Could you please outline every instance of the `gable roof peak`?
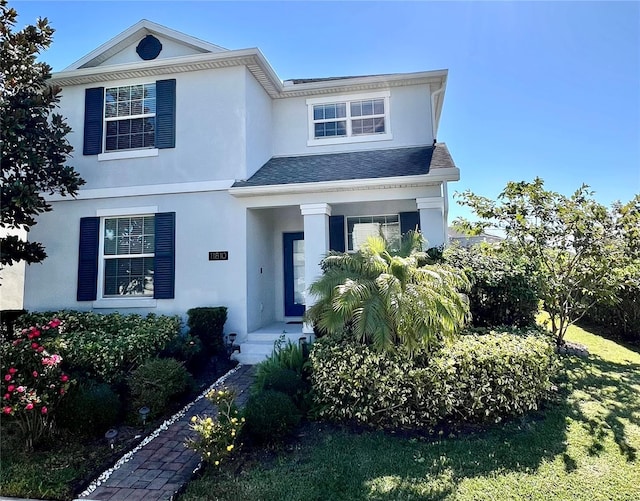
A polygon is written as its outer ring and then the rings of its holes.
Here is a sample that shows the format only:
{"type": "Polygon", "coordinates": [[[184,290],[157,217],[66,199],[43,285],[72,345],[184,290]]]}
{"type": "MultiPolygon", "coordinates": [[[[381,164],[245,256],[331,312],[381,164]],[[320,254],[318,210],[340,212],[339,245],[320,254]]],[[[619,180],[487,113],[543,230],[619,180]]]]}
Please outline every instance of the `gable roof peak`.
{"type": "Polygon", "coordinates": [[[200,53],[214,53],[227,51],[228,49],[222,47],[172,29],[154,22],[147,19],[141,19],[141,20],[102,45],[93,51],[64,69],[63,71],[73,70],[98,66],[102,63],[128,46],[147,35],[157,35],[164,38],[186,46],[200,53]]]}

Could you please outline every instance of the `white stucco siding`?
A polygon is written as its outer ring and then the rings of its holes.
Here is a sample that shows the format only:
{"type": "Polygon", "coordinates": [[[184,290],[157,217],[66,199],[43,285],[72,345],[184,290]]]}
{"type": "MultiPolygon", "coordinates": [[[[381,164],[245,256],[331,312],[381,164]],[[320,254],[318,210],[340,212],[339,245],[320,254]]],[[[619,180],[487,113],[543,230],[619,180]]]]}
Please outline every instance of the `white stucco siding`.
{"type": "MultiPolygon", "coordinates": [[[[92,301],[76,301],[79,226],[80,218],[96,216],[97,210],[143,207],[157,207],[158,212],[176,212],[175,283],[175,299],[157,300],[154,308],[117,308],[124,313],[185,314],[189,308],[200,306],[227,306],[229,310],[225,331],[246,332],[246,238],[244,208],[225,191],[206,193],[134,197],[120,199],[82,200],[54,203],[52,212],[42,215],[29,236],[45,244],[48,257],[43,263],[26,267],[24,308],[31,310],[69,309],[90,310],[95,306],[92,301]],[[228,251],[228,261],[208,261],[208,251],[228,251]]],[[[100,309],[95,311],[107,312],[111,309],[100,309]]]]}
{"type": "Polygon", "coordinates": [[[243,176],[238,177],[242,179],[248,179],[273,156],[272,119],[272,100],[249,71],[245,69],[246,81],[246,171],[243,176]]]}
{"type": "MultiPolygon", "coordinates": [[[[389,101],[389,122],[388,127],[392,135],[391,140],[375,140],[375,135],[370,136],[372,140],[364,142],[347,142],[339,144],[323,145],[319,140],[317,145],[308,146],[310,124],[308,118],[307,97],[299,97],[274,100],[274,128],[273,135],[274,139],[273,150],[275,156],[285,156],[329,153],[426,145],[431,145],[434,139],[431,121],[431,101],[429,84],[391,87],[389,101]]],[[[366,91],[357,93],[345,93],[339,95],[365,95],[366,91]]],[[[362,139],[364,135],[357,138],[362,139]]]]}
{"type": "MultiPolygon", "coordinates": [[[[204,53],[205,51],[201,49],[197,49],[167,38],[158,34],[153,35],[162,43],[162,49],[155,60],[158,60],[186,56],[195,55],[204,53]]],[[[107,66],[130,63],[139,63],[143,61],[136,52],[136,48],[139,42],[136,42],[126,47],[122,50],[104,61],[98,66],[107,66]]],[[[141,36],[140,40],[145,37],[141,36]]]]}
{"type": "Polygon", "coordinates": [[[276,318],[275,315],[274,286],[276,282],[275,277],[275,262],[273,258],[273,246],[274,220],[269,210],[248,210],[247,215],[247,259],[247,324],[249,332],[274,322],[276,318]]]}
{"type": "Polygon", "coordinates": [[[241,67],[227,68],[103,83],[89,85],[64,87],[60,111],[74,130],[68,137],[74,149],[73,157],[69,161],[87,182],[85,188],[96,188],[235,179],[243,177],[246,163],[245,106],[245,69],[241,67]],[[83,155],[83,142],[85,89],[93,87],[127,85],[152,82],[166,78],[176,78],[176,147],[158,150],[158,156],[100,161],[97,155],[83,155]]]}

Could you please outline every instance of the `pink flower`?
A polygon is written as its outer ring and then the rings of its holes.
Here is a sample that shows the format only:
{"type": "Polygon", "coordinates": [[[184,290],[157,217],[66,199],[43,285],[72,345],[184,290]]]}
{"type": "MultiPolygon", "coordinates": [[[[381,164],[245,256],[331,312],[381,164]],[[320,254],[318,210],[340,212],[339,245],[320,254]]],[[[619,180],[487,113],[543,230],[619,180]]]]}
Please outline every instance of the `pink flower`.
{"type": "Polygon", "coordinates": [[[40,353],[40,352],[44,351],[44,347],[40,346],[35,350],[40,353]]]}
{"type": "Polygon", "coordinates": [[[18,386],[16,389],[17,392],[21,393],[25,392],[25,390],[24,386],[18,386]]]}
{"type": "Polygon", "coordinates": [[[34,407],[32,403],[28,403],[25,407],[26,410],[32,410],[34,407]]]}
{"type": "Polygon", "coordinates": [[[65,392],[64,388],[61,388],[59,392],[62,396],[65,392]]]}
{"type": "Polygon", "coordinates": [[[33,349],[37,349],[39,346],[37,342],[33,342],[31,345],[31,346],[33,349]]]}
{"type": "Polygon", "coordinates": [[[12,367],[12,368],[9,369],[9,374],[15,374],[17,371],[17,369],[16,369],[12,367]]]}
{"type": "Polygon", "coordinates": [[[63,374],[60,378],[62,382],[66,382],[70,379],[69,378],[67,375],[63,374]]]}
{"type": "Polygon", "coordinates": [[[47,324],[51,327],[54,328],[58,327],[61,323],[60,319],[54,318],[47,324]]]}
{"type": "Polygon", "coordinates": [[[22,341],[22,339],[16,339],[18,340],[14,340],[12,344],[14,345],[12,346],[18,346],[22,341]]]}
{"type": "Polygon", "coordinates": [[[27,336],[28,339],[30,340],[34,338],[35,336],[34,337],[33,333],[29,333],[27,336]]]}
{"type": "Polygon", "coordinates": [[[34,329],[33,331],[32,329],[32,336],[34,337],[38,337],[42,334],[41,333],[38,329],[34,329]]]}
{"type": "Polygon", "coordinates": [[[11,398],[11,397],[10,393],[6,393],[4,396],[4,399],[7,400],[11,398]]]}
{"type": "Polygon", "coordinates": [[[41,409],[41,413],[43,414],[47,414],[48,410],[46,406],[43,406],[41,409]]]}
{"type": "Polygon", "coordinates": [[[7,373],[4,377],[4,380],[7,381],[11,381],[12,379],[12,375],[8,374],[7,373]]]}
{"type": "Polygon", "coordinates": [[[7,387],[7,391],[9,392],[13,392],[15,388],[15,385],[10,385],[7,387]]]}
{"type": "Polygon", "coordinates": [[[37,378],[38,377],[38,373],[37,371],[33,371],[32,375],[33,375],[34,378],[37,378]]]}
{"type": "Polygon", "coordinates": [[[6,406],[3,409],[3,413],[6,414],[11,414],[12,410],[12,407],[6,406]]]}

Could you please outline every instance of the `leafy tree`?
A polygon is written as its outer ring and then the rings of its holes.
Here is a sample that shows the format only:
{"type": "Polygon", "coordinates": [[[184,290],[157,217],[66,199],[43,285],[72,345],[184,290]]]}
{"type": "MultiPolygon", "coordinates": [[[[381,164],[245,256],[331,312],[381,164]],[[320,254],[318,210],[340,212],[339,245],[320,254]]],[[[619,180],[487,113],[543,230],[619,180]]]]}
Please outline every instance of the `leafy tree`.
{"type": "MultiPolygon", "coordinates": [[[[17,16],[16,10],[8,7],[6,0],[0,0],[0,119],[2,176],[1,181],[1,229],[27,229],[36,224],[36,216],[52,209],[41,193],[75,195],[78,189],[84,182],[73,168],[64,164],[73,149],[65,137],[71,130],[61,115],[53,112],[59,101],[60,89],[47,85],[46,81],[51,77],[51,67],[45,63],[35,61],[38,54],[50,46],[54,30],[49,25],[47,19],[38,19],[35,26],[30,25],[17,32],[13,31],[17,16]]],[[[41,262],[46,256],[42,243],[21,241],[15,234],[1,237],[0,265],[4,266],[23,260],[29,263],[41,262]]]]}
{"type": "Polygon", "coordinates": [[[458,219],[455,226],[475,235],[488,227],[497,226],[503,229],[507,237],[502,245],[505,250],[522,256],[534,265],[538,292],[550,317],[552,330],[558,344],[563,344],[567,328],[584,316],[593,305],[602,301],[615,301],[617,275],[611,272],[611,264],[621,252],[615,242],[614,221],[607,208],[596,202],[587,186],[583,185],[569,197],[545,189],[543,179],[537,178],[532,182],[509,182],[496,201],[476,195],[469,191],[462,193],[460,203],[471,208],[479,218],[478,223],[458,219]]]}
{"type": "Polygon", "coordinates": [[[404,345],[412,352],[422,347],[428,348],[443,338],[450,338],[462,328],[468,317],[469,308],[466,298],[459,292],[468,290],[469,282],[461,271],[445,265],[418,265],[426,259],[418,250],[422,247],[422,238],[418,233],[410,232],[403,241],[400,251],[394,255],[388,251],[384,239],[372,236],[357,253],[331,254],[323,260],[323,276],[311,285],[310,291],[320,299],[307,310],[306,317],[322,332],[331,335],[349,334],[366,344],[371,344],[378,350],[382,351],[398,344],[404,345]]]}

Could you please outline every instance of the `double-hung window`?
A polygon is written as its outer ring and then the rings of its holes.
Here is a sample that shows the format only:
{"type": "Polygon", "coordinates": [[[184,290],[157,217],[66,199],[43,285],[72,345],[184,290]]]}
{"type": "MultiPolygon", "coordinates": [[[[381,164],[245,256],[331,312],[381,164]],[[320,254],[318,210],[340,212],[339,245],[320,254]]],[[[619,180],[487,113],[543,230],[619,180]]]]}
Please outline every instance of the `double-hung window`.
{"type": "Polygon", "coordinates": [[[401,236],[401,230],[400,219],[398,213],[393,215],[363,216],[347,217],[347,233],[348,251],[357,251],[366,242],[369,237],[381,237],[386,241],[388,249],[395,250],[399,249],[401,236]]]}
{"type": "Polygon", "coordinates": [[[356,95],[317,98],[307,99],[309,119],[309,138],[308,145],[333,144],[341,142],[356,142],[391,139],[389,112],[389,91],[356,95]]]}
{"type": "Polygon", "coordinates": [[[150,215],[137,216],[104,218],[103,223],[103,297],[132,296],[145,296],[154,297],[154,259],[155,237],[155,215],[150,215]]]}
{"type": "Polygon", "coordinates": [[[155,144],[156,106],[156,82],[144,84],[105,88],[104,128],[105,144],[104,151],[107,152],[132,149],[153,148],[155,144]]]}
{"type": "Polygon", "coordinates": [[[175,148],[176,142],[176,79],[169,79],[146,83],[141,83],[104,87],[85,88],[84,132],[83,155],[98,155],[98,161],[157,156],[160,149],[175,148]]]}

